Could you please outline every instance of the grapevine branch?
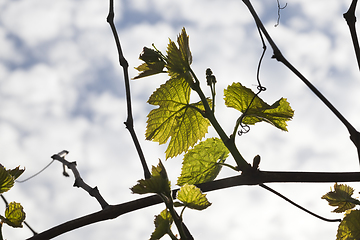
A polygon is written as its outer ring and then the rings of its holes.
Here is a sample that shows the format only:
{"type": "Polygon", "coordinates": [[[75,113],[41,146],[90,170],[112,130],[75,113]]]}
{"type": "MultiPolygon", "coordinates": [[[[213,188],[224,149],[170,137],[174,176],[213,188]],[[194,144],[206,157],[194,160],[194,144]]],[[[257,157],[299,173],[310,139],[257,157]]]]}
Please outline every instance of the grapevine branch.
{"type": "Polygon", "coordinates": [[[256,25],[260,28],[273,50],[273,54],[272,58],[274,58],[278,61],[283,63],[287,67],[307,85],[313,92],[338,118],[345,126],[350,134],[350,138],[355,145],[357,149],[359,160],[360,163],[360,134],[348,121],[325,97],[314,85],[295,68],[283,55],[273,40],[270,36],[257,14],[249,0],[242,0],[249,10],[255,21],[256,25]]]}
{"type": "MultiPolygon", "coordinates": [[[[204,192],[213,191],[243,185],[257,185],[265,183],[273,183],[288,182],[299,183],[310,182],[314,183],[335,182],[356,182],[360,181],[360,172],[338,172],[334,173],[314,172],[286,172],[264,171],[258,171],[254,174],[247,174],[239,175],[196,185],[204,192]]],[[[115,205],[110,205],[106,208],[100,211],[72,220],[56,226],[26,240],[41,240],[50,239],[75,229],[99,222],[116,218],[124,214],[162,203],[164,201],[157,195],[153,195],[124,203],[115,205]]],[[[337,221],[337,219],[330,219],[322,218],[322,220],[331,221],[337,221]]],[[[173,192],[173,196],[176,196],[177,188],[173,192]]]]}
{"type": "Polygon", "coordinates": [[[60,161],[62,163],[72,170],[73,173],[75,178],[74,187],[80,187],[87,191],[91,196],[96,198],[100,204],[102,208],[103,209],[104,209],[109,206],[109,205],[101,195],[97,187],[92,188],[84,182],[80,175],[79,171],[78,171],[76,166],[76,162],[71,162],[67,161],[64,157],[69,153],[65,150],[61,152],[52,156],[52,159],[60,161]]]}
{"type": "Polygon", "coordinates": [[[110,0],[109,11],[107,18],[107,22],[108,22],[111,28],[116,44],[119,58],[119,62],[123,69],[125,84],[126,93],[127,107],[127,115],[128,113],[127,119],[125,123],[126,127],[130,133],[137,151],[144,171],[144,175],[145,179],[150,179],[151,175],[148,167],[141,147],[134,129],[133,122],[132,109],[131,102],[130,85],[128,69],[129,65],[123,54],[120,42],[114,22],[114,7],[113,0],[110,0]]]}
{"type": "Polygon", "coordinates": [[[355,26],[356,20],[355,11],[357,3],[357,0],[353,0],[347,12],[343,14],[343,16],[345,19],[348,25],[350,32],[354,48],[359,69],[360,69],[360,51],[358,39],[355,26]]]}

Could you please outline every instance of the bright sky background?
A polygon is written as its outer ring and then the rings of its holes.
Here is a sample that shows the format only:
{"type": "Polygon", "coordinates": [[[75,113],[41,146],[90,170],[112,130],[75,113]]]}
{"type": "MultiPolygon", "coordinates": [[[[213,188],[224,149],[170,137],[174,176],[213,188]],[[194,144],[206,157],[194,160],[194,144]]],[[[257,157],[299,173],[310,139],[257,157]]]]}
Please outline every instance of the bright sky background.
{"type": "MultiPolygon", "coordinates": [[[[71,151],[66,159],[77,162],[82,177],[90,186],[97,186],[105,199],[111,204],[117,204],[140,198],[128,190],[144,175],[130,136],[123,123],[126,119],[126,107],[122,69],[118,66],[116,48],[106,17],[108,13],[108,1],[84,0],[60,0],[56,1],[36,0],[1,0],[0,5],[0,141],[1,163],[8,168],[27,167],[22,179],[36,173],[51,161],[50,156],[64,149],[71,151]]],[[[165,51],[169,38],[175,40],[183,25],[190,36],[190,45],[193,57],[193,69],[202,80],[205,91],[209,95],[205,82],[205,70],[210,66],[217,78],[217,117],[229,135],[239,114],[234,110],[225,108],[222,94],[227,85],[237,81],[255,90],[257,63],[263,48],[253,20],[246,7],[240,0],[123,0],[115,1],[117,26],[125,56],[130,64],[130,78],[138,74],[133,68],[140,64],[138,57],[143,47],[155,43],[158,48],[165,51]]],[[[264,122],[252,127],[249,133],[236,139],[236,143],[244,157],[250,162],[257,153],[262,157],[261,170],[298,171],[359,171],[356,151],[344,126],[311,91],[284,66],[271,58],[272,52],[269,45],[261,71],[261,82],[268,89],[260,96],[270,104],[282,97],[287,98],[295,112],[294,120],[288,124],[288,132],[283,132],[264,122]]],[[[342,14],[347,11],[351,1],[323,0],[292,0],[281,13],[280,25],[276,28],[277,4],[275,0],[265,1],[254,0],[253,4],[284,56],[308,78],[339,110],[356,128],[360,130],[359,100],[360,80],[349,32],[342,14]]],[[[317,239],[335,239],[338,223],[323,222],[298,209],[276,196],[257,186],[244,186],[208,193],[208,199],[214,204],[203,212],[186,210],[184,220],[195,239],[259,240],[264,239],[288,240],[317,239]]],[[[43,173],[24,183],[17,183],[11,191],[5,194],[8,201],[17,201],[23,205],[27,215],[26,221],[37,231],[41,232],[61,223],[100,210],[100,205],[83,190],[72,187],[74,179],[62,177],[62,165],[56,161],[43,173]]],[[[121,216],[117,219],[88,226],[60,236],[58,240],[83,239],[148,239],[154,228],[153,223],[154,216],[164,209],[164,205],[159,205],[121,216]]],[[[145,102],[151,94],[168,76],[162,75],[131,82],[135,127],[149,165],[156,165],[159,158],[165,160],[165,147],[144,140],[147,113],[153,108],[145,102]]],[[[327,218],[341,218],[342,214],[331,213],[332,209],[322,197],[334,184],[288,184],[267,184],[308,209],[327,218]]],[[[174,185],[181,169],[181,156],[163,162],[174,185]]],[[[15,240],[30,237],[31,233],[26,227],[16,230],[4,225],[3,230],[5,238],[15,240]]],[[[232,170],[224,169],[219,178],[236,175],[232,170]]],[[[210,127],[208,137],[217,136],[210,127]]],[[[359,192],[360,184],[350,183],[359,192]]],[[[233,159],[229,158],[227,162],[233,164],[233,159]]]]}

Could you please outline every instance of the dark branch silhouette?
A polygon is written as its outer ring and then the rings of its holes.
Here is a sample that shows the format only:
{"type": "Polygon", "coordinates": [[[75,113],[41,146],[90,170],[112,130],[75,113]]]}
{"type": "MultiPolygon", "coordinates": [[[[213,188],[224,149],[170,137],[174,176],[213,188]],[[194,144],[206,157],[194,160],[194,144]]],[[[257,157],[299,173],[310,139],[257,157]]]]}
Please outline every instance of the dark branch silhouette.
{"type": "Polygon", "coordinates": [[[128,69],[128,63],[123,54],[120,42],[114,22],[114,7],[113,0],[110,0],[109,8],[109,12],[107,17],[107,21],[111,28],[115,41],[117,48],[119,58],[119,62],[123,69],[125,84],[126,95],[127,105],[127,113],[128,115],[125,124],[130,133],[137,151],[143,168],[145,180],[146,179],[150,178],[151,175],[148,167],[141,147],[134,129],[133,122],[132,109],[131,100],[130,85],[128,69]]]}

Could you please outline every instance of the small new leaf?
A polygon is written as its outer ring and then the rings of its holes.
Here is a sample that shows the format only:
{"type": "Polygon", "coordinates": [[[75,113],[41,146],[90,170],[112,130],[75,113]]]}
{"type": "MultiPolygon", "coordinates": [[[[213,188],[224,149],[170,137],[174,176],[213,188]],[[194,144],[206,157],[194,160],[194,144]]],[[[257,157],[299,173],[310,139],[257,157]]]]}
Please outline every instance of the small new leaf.
{"type": "Polygon", "coordinates": [[[347,210],[354,208],[356,204],[360,205],[360,201],[351,197],[354,191],[354,189],[346,185],[340,184],[339,186],[336,182],[334,186],[334,191],[329,192],[321,197],[326,200],[327,200],[330,206],[337,206],[337,207],[333,212],[339,213],[344,212],[347,210]]]}
{"type": "Polygon", "coordinates": [[[225,146],[221,140],[217,138],[209,138],[204,141],[199,143],[192,149],[187,152],[184,156],[181,174],[177,181],[177,185],[181,186],[187,183],[190,184],[197,184],[207,182],[214,180],[219,173],[222,167],[220,163],[224,163],[229,154],[229,150],[225,146]]]}
{"type": "Polygon", "coordinates": [[[5,211],[5,219],[3,218],[2,220],[7,224],[10,226],[15,227],[22,227],[22,224],[25,219],[26,214],[25,213],[23,210],[23,208],[20,203],[12,202],[8,205],[8,206],[5,211]]]}
{"type": "Polygon", "coordinates": [[[145,47],[144,46],[143,51],[140,55],[139,59],[146,62],[135,68],[135,69],[139,71],[140,73],[139,75],[133,78],[133,79],[137,79],[153,75],[164,72],[166,72],[162,69],[164,69],[166,63],[163,59],[162,55],[158,52],[152,49],[145,47]]]}
{"type": "Polygon", "coordinates": [[[350,212],[350,213],[346,215],[340,224],[338,228],[337,235],[337,240],[356,240],[360,239],[360,210],[354,210],[350,212]]]}
{"type": "Polygon", "coordinates": [[[189,46],[189,38],[186,32],[184,27],[181,33],[178,37],[177,40],[179,47],[176,46],[175,42],[169,40],[167,51],[167,58],[166,56],[167,61],[166,68],[168,69],[168,73],[171,79],[185,79],[188,83],[192,82],[192,77],[189,71],[190,66],[192,62],[192,57],[191,52],[189,46]]]}
{"type": "Polygon", "coordinates": [[[176,206],[184,206],[193,209],[199,210],[203,210],[210,206],[211,204],[207,199],[205,194],[202,193],[200,189],[193,185],[191,185],[185,184],[185,185],[181,187],[177,194],[177,199],[182,202],[180,203],[176,202],[176,206]]]}
{"type": "Polygon", "coordinates": [[[19,165],[18,167],[17,167],[13,169],[7,170],[9,174],[13,176],[14,180],[15,180],[26,170],[24,169],[20,169],[19,165]]]}
{"type": "Polygon", "coordinates": [[[264,121],[269,123],[282,130],[287,131],[287,126],[286,122],[292,119],[294,113],[286,99],[282,98],[280,99],[270,106],[260,98],[250,89],[243,86],[239,83],[234,83],[230,86],[224,90],[225,104],[229,107],[235,108],[243,113],[247,112],[246,113],[242,121],[244,124],[248,124],[252,125],[258,122],[264,121]],[[253,103],[251,102],[254,97],[253,103]],[[249,104],[250,106],[248,110],[249,104]]]}
{"type": "Polygon", "coordinates": [[[196,103],[190,104],[190,88],[188,82],[184,79],[180,80],[176,79],[170,79],[153,93],[149,98],[148,103],[154,105],[158,105],[159,108],[152,110],[148,115],[146,134],[146,139],[151,140],[164,144],[171,138],[168,146],[166,150],[166,159],[174,157],[188,150],[188,148],[194,146],[197,141],[204,137],[210,124],[208,120],[203,117],[200,111],[204,111],[204,107],[201,101],[196,103]]]}
{"type": "Polygon", "coordinates": [[[155,223],[155,229],[150,238],[150,240],[157,240],[159,239],[169,232],[173,221],[171,214],[167,209],[164,209],[159,215],[155,216],[154,225],[155,223]]]}
{"type": "Polygon", "coordinates": [[[133,193],[142,194],[151,193],[164,194],[167,196],[171,196],[171,191],[170,187],[171,187],[166,171],[161,161],[159,161],[159,163],[157,167],[153,166],[151,175],[150,179],[146,179],[144,180],[142,179],[138,181],[138,184],[131,188],[131,189],[133,193]]]}
{"type": "MultiPolygon", "coordinates": [[[[13,187],[15,178],[14,177],[11,173],[11,172],[7,170],[0,164],[0,194],[1,194],[7,191],[13,187]]],[[[15,172],[14,174],[16,175],[15,172]]]]}

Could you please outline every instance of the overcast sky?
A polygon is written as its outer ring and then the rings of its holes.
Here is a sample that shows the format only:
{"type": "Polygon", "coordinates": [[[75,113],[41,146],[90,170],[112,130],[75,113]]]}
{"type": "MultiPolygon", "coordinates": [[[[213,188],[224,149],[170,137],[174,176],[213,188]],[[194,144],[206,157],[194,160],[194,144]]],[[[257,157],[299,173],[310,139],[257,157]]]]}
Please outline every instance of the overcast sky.
{"type": "MultiPolygon", "coordinates": [[[[1,0],[0,6],[0,163],[9,168],[19,166],[27,168],[21,179],[36,173],[50,162],[52,155],[64,149],[69,151],[68,160],[77,162],[82,177],[90,186],[97,186],[109,204],[117,204],[140,198],[128,190],[144,175],[130,136],[123,123],[126,119],[126,107],[122,69],[118,65],[116,47],[106,19],[108,12],[108,1],[90,0],[1,0]]],[[[224,89],[234,81],[256,90],[256,68],[263,47],[249,11],[241,0],[123,0],[115,2],[116,23],[125,56],[130,64],[130,78],[138,75],[134,68],[140,64],[138,57],[143,47],[155,43],[158,49],[165,51],[169,38],[174,40],[184,26],[190,37],[194,71],[203,82],[205,93],[210,93],[205,84],[205,70],[210,66],[217,79],[216,115],[229,135],[240,113],[225,107],[222,95],[224,89]]],[[[269,105],[283,97],[287,98],[295,112],[294,119],[288,125],[289,132],[283,132],[263,122],[253,126],[249,133],[236,139],[239,150],[249,162],[257,153],[262,157],[261,170],[298,171],[359,171],[356,151],[344,126],[310,90],[286,68],[271,57],[272,53],[269,45],[259,76],[267,91],[260,95],[269,105]]],[[[272,37],[286,58],[311,81],[356,128],[360,131],[359,98],[360,85],[359,74],[347,26],[342,16],[352,1],[322,0],[291,0],[281,12],[280,24],[276,28],[277,14],[277,1],[256,1],[252,3],[272,37]]],[[[243,186],[209,193],[208,198],[212,206],[201,212],[186,209],[184,219],[195,239],[259,240],[264,239],[288,240],[317,239],[335,239],[338,223],[323,222],[298,209],[276,196],[257,186],[243,186]]],[[[83,190],[72,187],[74,179],[62,177],[62,165],[55,161],[46,171],[24,183],[18,183],[5,195],[8,201],[17,201],[23,205],[27,215],[26,220],[36,231],[41,232],[61,223],[100,210],[100,205],[83,190]]],[[[117,219],[88,226],[57,237],[61,240],[80,239],[148,239],[154,228],[153,223],[154,216],[164,209],[164,205],[158,205],[122,216],[117,219]]],[[[171,181],[175,184],[181,168],[181,156],[164,162],[166,146],[144,140],[147,113],[152,109],[146,102],[151,93],[168,78],[165,74],[131,82],[135,127],[149,165],[156,165],[159,158],[163,160],[171,181]]],[[[341,218],[342,214],[331,213],[332,209],[322,197],[334,183],[314,184],[268,184],[294,201],[314,212],[328,218],[341,218]]],[[[3,230],[5,238],[15,240],[30,237],[32,233],[26,228],[16,230],[4,225],[3,230]]],[[[218,178],[236,175],[232,170],[224,169],[218,178]]],[[[352,183],[357,193],[360,189],[360,184],[352,183]]],[[[210,127],[208,137],[217,136],[210,127]]],[[[235,164],[230,156],[227,163],[235,164]]]]}

